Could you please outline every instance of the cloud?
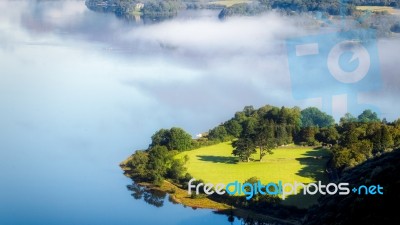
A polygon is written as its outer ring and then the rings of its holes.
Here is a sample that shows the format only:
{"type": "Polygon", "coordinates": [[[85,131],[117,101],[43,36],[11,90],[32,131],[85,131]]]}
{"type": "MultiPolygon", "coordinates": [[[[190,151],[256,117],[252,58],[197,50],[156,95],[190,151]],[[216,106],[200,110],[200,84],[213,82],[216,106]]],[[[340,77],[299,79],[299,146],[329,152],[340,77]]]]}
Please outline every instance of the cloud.
{"type": "MultiPolygon", "coordinates": [[[[207,120],[215,124],[229,116],[246,105],[260,106],[266,104],[298,106],[320,105],[318,99],[295,100],[292,95],[290,74],[285,41],[291,37],[304,36],[312,33],[331,32],[332,29],[319,30],[315,28],[315,22],[307,15],[292,17],[287,17],[272,13],[254,17],[239,17],[221,21],[217,19],[217,11],[212,11],[193,19],[182,16],[176,19],[148,25],[137,25],[118,19],[114,15],[91,12],[79,1],[67,1],[62,3],[46,4],[37,3],[25,5],[20,16],[22,25],[30,35],[30,42],[43,45],[47,42],[34,42],[38,40],[51,40],[63,44],[77,45],[81,48],[85,48],[89,45],[95,45],[106,62],[103,68],[109,68],[109,73],[115,73],[120,84],[133,89],[148,97],[165,109],[165,114],[170,116],[174,113],[182,112],[180,118],[194,118],[196,113],[207,114],[207,120]],[[38,33],[43,37],[37,38],[38,33]]],[[[396,85],[400,82],[394,71],[398,68],[391,50],[393,46],[398,46],[398,40],[381,40],[379,48],[385,87],[380,94],[364,95],[358,97],[364,102],[372,102],[378,95],[385,96],[385,100],[375,103],[389,112],[393,97],[398,95],[396,85]]],[[[392,112],[391,119],[399,116],[392,112]]]]}

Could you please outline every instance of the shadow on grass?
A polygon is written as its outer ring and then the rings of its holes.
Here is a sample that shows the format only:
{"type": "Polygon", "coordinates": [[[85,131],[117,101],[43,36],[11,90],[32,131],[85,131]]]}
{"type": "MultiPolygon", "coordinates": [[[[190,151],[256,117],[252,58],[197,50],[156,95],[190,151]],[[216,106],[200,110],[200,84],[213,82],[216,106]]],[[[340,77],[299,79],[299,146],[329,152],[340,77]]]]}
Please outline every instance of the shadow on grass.
{"type": "Polygon", "coordinates": [[[202,161],[206,161],[216,163],[236,164],[237,163],[237,159],[236,157],[222,156],[203,155],[201,155],[199,156],[196,156],[202,161]]]}
{"type": "MultiPolygon", "coordinates": [[[[301,157],[295,159],[299,161],[303,168],[299,170],[296,174],[303,177],[310,178],[316,181],[316,182],[320,181],[324,183],[328,182],[327,165],[331,157],[331,155],[327,149],[321,148],[315,148],[307,152],[301,157]]],[[[316,203],[319,195],[303,195],[303,190],[299,190],[298,195],[291,195],[286,198],[283,202],[283,204],[288,205],[295,205],[301,208],[306,208],[316,203]]]]}
{"type": "Polygon", "coordinates": [[[300,170],[296,173],[296,174],[300,176],[310,178],[315,180],[319,180],[322,182],[326,181],[326,172],[327,164],[331,156],[328,150],[327,150],[323,148],[315,148],[309,151],[302,155],[305,157],[300,157],[295,160],[299,161],[302,166],[305,166],[300,170]]]}

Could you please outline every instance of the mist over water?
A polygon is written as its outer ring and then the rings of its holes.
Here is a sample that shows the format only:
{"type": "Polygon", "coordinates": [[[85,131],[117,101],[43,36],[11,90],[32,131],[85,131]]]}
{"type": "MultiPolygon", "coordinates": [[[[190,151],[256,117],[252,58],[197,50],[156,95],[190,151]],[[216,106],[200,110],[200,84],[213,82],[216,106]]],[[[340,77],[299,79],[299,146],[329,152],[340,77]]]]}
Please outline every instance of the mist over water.
{"type": "MultiPolygon", "coordinates": [[[[267,104],[282,106],[320,106],[319,99],[295,100],[292,96],[285,41],[289,37],[307,35],[307,30],[298,25],[299,21],[310,22],[309,18],[287,18],[272,13],[263,16],[233,18],[223,21],[217,19],[218,11],[205,11],[192,17],[190,12],[185,12],[175,19],[149,25],[139,25],[119,19],[113,15],[93,12],[87,9],[83,1],[0,1],[0,8],[0,127],[0,224],[131,224],[136,221],[140,224],[185,224],[189,221],[193,224],[220,224],[226,221],[226,217],[214,215],[208,210],[192,210],[165,202],[166,207],[156,208],[131,198],[125,186],[131,182],[123,176],[118,164],[135,150],[146,148],[153,133],[160,128],[181,127],[193,135],[207,130],[230,118],[237,111],[248,105],[261,106],[267,104]],[[156,212],[158,217],[150,216],[156,212]]],[[[377,106],[389,121],[399,117],[400,107],[397,103],[400,80],[398,76],[400,43],[398,39],[385,39],[378,42],[384,87],[377,93],[367,93],[360,96],[361,100],[377,106]]]]}

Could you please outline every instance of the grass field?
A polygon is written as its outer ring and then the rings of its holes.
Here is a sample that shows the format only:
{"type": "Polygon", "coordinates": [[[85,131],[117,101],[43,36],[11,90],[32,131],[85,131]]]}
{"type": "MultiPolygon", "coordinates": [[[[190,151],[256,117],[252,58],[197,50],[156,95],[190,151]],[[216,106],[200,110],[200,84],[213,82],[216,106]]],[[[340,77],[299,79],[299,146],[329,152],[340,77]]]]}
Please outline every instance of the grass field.
{"type": "Polygon", "coordinates": [[[229,7],[236,4],[243,3],[249,3],[252,1],[250,0],[221,0],[217,1],[213,1],[208,4],[212,4],[221,5],[228,7],[229,7]]]}
{"type": "MultiPolygon", "coordinates": [[[[230,142],[226,142],[215,145],[209,146],[186,152],[181,153],[176,157],[183,157],[188,154],[189,160],[186,164],[189,173],[196,179],[202,179],[206,182],[217,184],[222,183],[226,184],[236,180],[243,182],[252,177],[257,177],[262,183],[277,182],[280,180],[283,182],[298,182],[309,183],[318,180],[325,182],[327,179],[324,172],[327,161],[329,158],[329,152],[324,149],[314,149],[310,147],[301,147],[292,145],[275,149],[273,154],[264,156],[263,161],[243,162],[238,162],[238,158],[231,155],[232,149],[230,142]]],[[[299,196],[290,196],[284,202],[285,204],[294,205],[301,207],[306,207],[313,203],[316,199],[309,196],[297,195],[299,196]]],[[[254,154],[253,159],[259,159],[258,155],[254,154]]]]}
{"type": "Polygon", "coordinates": [[[396,11],[393,7],[387,6],[357,6],[356,9],[360,11],[365,11],[378,12],[382,12],[386,11],[391,14],[397,13],[396,12],[396,11]]]}

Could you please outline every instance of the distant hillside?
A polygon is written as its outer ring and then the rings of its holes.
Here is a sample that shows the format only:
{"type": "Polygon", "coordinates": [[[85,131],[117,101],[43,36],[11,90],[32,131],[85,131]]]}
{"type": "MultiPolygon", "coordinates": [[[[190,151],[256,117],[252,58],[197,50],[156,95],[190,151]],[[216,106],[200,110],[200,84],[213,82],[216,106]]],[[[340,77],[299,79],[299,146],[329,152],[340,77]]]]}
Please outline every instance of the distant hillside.
{"type": "Polygon", "coordinates": [[[352,193],[344,196],[338,195],[324,196],[319,199],[319,204],[310,209],[304,223],[308,225],[319,225],[323,224],[327,225],[334,224],[348,225],[361,224],[365,225],[370,224],[400,224],[400,215],[398,211],[398,205],[400,201],[400,169],[400,151],[399,149],[367,161],[347,171],[339,182],[348,182],[351,186],[366,185],[375,185],[379,184],[383,187],[384,195],[357,195],[352,193]]]}

